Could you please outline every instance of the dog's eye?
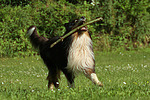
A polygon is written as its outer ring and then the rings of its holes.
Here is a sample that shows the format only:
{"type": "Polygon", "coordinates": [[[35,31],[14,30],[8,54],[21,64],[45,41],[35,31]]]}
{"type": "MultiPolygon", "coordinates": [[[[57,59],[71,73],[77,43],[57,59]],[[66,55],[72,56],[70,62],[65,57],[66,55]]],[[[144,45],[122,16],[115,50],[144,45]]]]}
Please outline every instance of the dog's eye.
{"type": "Polygon", "coordinates": [[[77,20],[74,21],[77,22],[77,20]]]}

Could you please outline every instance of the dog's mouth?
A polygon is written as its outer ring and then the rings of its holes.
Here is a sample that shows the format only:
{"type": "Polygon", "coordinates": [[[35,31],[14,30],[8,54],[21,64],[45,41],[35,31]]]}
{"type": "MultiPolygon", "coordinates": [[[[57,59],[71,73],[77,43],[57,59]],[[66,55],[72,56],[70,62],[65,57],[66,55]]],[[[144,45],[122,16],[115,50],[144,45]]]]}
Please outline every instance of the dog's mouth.
{"type": "Polygon", "coordinates": [[[87,27],[85,26],[80,29],[82,31],[87,31],[87,27]]]}
{"type": "MultiPolygon", "coordinates": [[[[83,15],[80,19],[76,20],[76,25],[75,23],[74,28],[78,27],[79,26],[84,24],[86,20],[86,19],[83,15]]],[[[82,31],[87,31],[87,29],[88,31],[87,26],[83,26],[83,27],[79,29],[82,31]]]]}

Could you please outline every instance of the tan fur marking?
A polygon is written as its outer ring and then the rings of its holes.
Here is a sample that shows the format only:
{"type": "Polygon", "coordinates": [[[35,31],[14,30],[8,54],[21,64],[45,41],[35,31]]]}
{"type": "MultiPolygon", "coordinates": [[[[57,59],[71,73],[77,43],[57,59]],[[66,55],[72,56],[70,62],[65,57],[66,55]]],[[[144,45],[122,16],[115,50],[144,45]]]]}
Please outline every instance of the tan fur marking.
{"type": "Polygon", "coordinates": [[[54,88],[54,84],[52,82],[50,85],[50,90],[53,90],[54,88]]]}

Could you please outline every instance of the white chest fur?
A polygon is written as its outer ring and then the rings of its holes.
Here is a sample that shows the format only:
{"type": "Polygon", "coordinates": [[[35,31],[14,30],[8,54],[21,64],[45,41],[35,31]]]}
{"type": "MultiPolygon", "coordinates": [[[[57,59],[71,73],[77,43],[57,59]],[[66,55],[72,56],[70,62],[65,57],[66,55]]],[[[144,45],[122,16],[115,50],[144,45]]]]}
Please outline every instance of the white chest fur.
{"type": "Polygon", "coordinates": [[[79,71],[85,72],[85,69],[93,69],[94,67],[94,54],[92,48],[92,41],[90,37],[86,34],[82,34],[81,36],[77,37],[73,40],[72,44],[69,50],[68,60],[67,69],[68,69],[74,72],[81,72],[79,71]]]}

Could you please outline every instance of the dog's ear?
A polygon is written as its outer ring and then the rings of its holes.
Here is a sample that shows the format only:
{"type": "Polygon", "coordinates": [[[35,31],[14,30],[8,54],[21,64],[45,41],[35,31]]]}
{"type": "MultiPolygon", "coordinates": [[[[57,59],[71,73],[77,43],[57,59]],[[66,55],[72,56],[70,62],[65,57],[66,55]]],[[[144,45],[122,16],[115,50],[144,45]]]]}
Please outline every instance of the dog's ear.
{"type": "Polygon", "coordinates": [[[72,27],[73,26],[69,24],[71,23],[66,23],[64,24],[66,31],[70,31],[72,27]]]}
{"type": "Polygon", "coordinates": [[[69,25],[69,23],[66,23],[64,25],[66,29],[69,25]]]}

